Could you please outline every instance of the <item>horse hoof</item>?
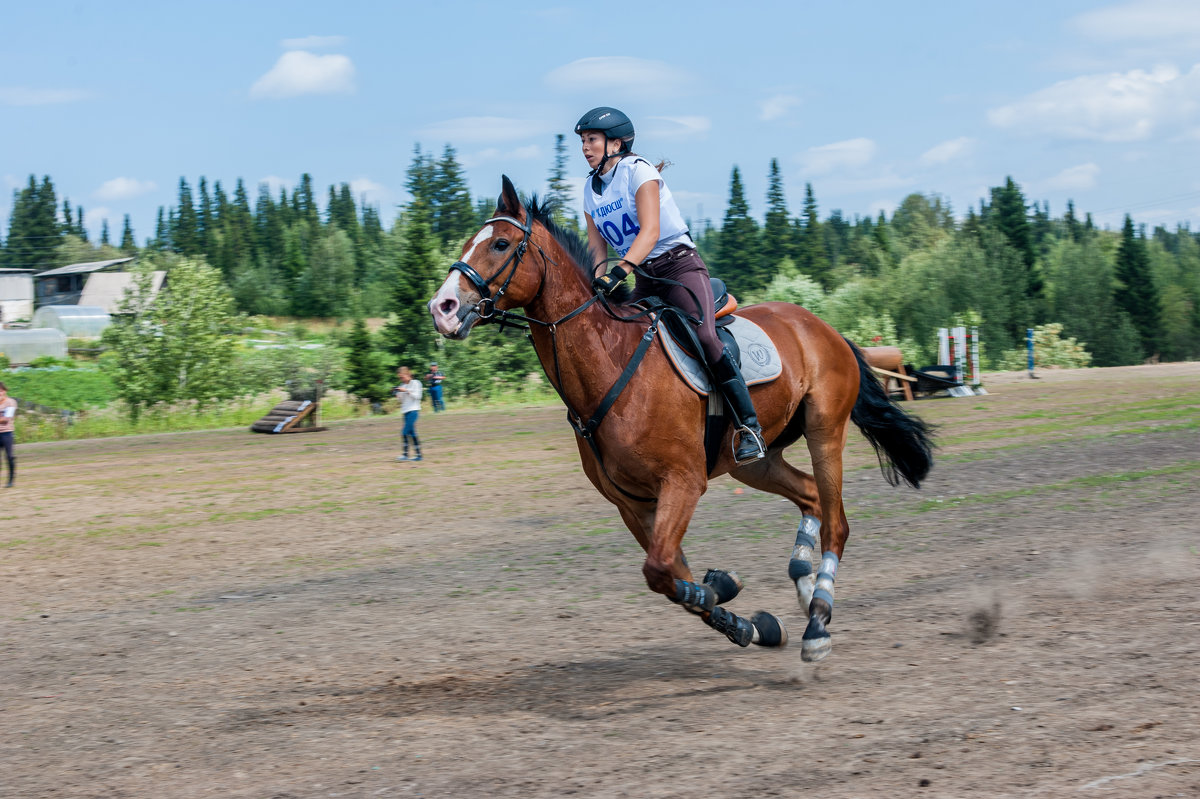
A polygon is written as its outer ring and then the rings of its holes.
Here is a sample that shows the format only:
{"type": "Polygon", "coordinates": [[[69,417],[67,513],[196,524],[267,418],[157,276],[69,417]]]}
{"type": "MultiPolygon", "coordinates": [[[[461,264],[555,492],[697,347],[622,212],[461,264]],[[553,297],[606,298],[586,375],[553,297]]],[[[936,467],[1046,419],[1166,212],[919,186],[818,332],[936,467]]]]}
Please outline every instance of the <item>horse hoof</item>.
{"type": "Polygon", "coordinates": [[[802,639],[802,647],[801,656],[803,661],[808,662],[818,661],[826,657],[832,649],[832,639],[820,617],[814,615],[810,617],[808,625],[802,639]]]}
{"type": "Polygon", "coordinates": [[[751,622],[757,633],[752,642],[757,645],[765,647],[782,648],[786,646],[788,641],[787,631],[781,620],[771,614],[764,611],[758,611],[751,618],[751,622]]]}
{"type": "Polygon", "coordinates": [[[832,637],[827,635],[824,638],[806,639],[802,640],[801,655],[802,660],[806,662],[813,662],[821,660],[827,656],[831,651],[832,647],[832,637]]]}
{"type": "Polygon", "coordinates": [[[709,569],[703,579],[703,583],[714,590],[717,598],[715,603],[720,604],[727,603],[736,597],[745,586],[736,572],[728,572],[716,569],[709,569]]]}

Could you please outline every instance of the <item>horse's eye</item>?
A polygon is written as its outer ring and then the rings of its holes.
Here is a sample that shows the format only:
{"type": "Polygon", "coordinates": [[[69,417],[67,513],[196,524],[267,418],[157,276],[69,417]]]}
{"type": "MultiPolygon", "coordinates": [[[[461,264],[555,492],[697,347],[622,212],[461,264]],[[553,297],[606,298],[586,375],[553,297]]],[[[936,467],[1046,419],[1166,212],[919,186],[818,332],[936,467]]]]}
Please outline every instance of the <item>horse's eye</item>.
{"type": "Polygon", "coordinates": [[[498,239],[493,246],[495,250],[502,252],[506,250],[509,246],[509,241],[502,239],[498,239]]]}

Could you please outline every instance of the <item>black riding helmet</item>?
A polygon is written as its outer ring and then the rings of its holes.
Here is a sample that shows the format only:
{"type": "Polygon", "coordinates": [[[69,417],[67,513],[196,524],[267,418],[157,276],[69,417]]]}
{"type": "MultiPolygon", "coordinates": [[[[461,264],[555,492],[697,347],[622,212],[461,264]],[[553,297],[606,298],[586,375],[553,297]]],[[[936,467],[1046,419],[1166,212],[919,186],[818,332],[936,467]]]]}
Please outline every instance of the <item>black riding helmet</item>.
{"type": "MultiPolygon", "coordinates": [[[[629,117],[619,110],[611,107],[597,107],[584,114],[577,123],[574,130],[577,135],[589,130],[593,130],[603,133],[607,140],[614,139],[622,141],[622,147],[617,156],[618,159],[631,152],[635,136],[634,126],[629,117]]],[[[598,194],[602,193],[602,185],[599,177],[610,157],[606,152],[595,170],[591,173],[593,189],[598,194]]]]}
{"type": "Polygon", "coordinates": [[[575,127],[575,133],[579,134],[588,130],[594,130],[604,133],[608,139],[620,139],[623,144],[622,152],[630,152],[634,141],[635,131],[632,121],[620,110],[610,107],[598,107],[589,111],[581,117],[575,127]]]}

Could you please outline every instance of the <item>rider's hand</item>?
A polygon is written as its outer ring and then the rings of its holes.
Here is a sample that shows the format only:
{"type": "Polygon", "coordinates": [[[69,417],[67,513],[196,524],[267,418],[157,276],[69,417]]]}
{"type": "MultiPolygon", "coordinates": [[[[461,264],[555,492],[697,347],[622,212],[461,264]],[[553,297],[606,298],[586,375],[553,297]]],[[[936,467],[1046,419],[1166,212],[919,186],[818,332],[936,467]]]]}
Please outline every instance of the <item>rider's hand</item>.
{"type": "Polygon", "coordinates": [[[606,295],[611,294],[621,283],[628,276],[628,272],[618,266],[612,269],[609,273],[597,277],[593,279],[592,284],[593,289],[606,295]]]}

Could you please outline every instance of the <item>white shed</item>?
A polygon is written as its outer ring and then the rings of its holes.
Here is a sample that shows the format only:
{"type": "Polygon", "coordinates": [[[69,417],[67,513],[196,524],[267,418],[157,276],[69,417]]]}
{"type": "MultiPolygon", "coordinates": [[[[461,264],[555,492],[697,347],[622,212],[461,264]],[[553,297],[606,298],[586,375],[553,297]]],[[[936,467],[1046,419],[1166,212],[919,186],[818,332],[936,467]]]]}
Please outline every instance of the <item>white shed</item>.
{"type": "Polygon", "coordinates": [[[26,269],[5,268],[0,270],[0,324],[20,321],[25,322],[29,321],[33,315],[34,287],[32,270],[26,269]]]}

